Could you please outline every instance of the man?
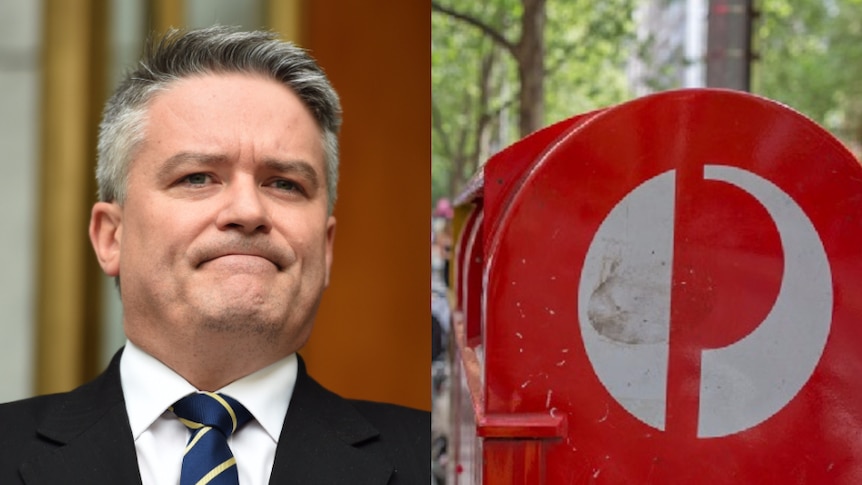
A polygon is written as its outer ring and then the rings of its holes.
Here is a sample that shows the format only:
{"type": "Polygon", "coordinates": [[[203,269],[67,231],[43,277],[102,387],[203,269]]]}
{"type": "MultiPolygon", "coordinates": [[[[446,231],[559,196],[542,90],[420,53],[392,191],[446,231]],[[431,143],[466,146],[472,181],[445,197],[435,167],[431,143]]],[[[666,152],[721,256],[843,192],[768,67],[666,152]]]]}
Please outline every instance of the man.
{"type": "Polygon", "coordinates": [[[262,32],[245,33],[217,27],[187,32],[173,31],[147,51],[139,67],[127,76],[107,104],[100,130],[98,177],[101,197],[92,210],[89,234],[98,260],[106,274],[116,277],[121,296],[127,344],[98,379],[67,394],[45,396],[0,406],[0,483],[54,484],[59,483],[115,484],[238,483],[403,484],[429,481],[429,413],[384,404],[345,400],[319,386],[308,374],[296,352],[307,341],[322,294],[329,280],[336,223],[332,213],[336,196],[340,110],[338,98],[320,68],[302,50],[262,32]],[[193,414],[201,410],[219,415],[211,421],[193,414]]]}

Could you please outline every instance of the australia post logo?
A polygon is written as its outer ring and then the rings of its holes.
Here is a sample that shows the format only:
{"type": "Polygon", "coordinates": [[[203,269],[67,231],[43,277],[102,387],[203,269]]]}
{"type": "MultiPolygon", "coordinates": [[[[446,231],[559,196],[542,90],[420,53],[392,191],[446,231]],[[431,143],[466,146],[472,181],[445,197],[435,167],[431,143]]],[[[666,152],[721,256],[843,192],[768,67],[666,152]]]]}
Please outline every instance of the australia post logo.
{"type": "MultiPolygon", "coordinates": [[[[621,199],[604,218],[590,244],[580,276],[577,294],[580,332],[588,358],[597,377],[611,396],[629,413],[648,426],[662,431],[666,429],[674,251],[676,171],[671,169],[641,183],[621,199]]],[[[743,191],[765,210],[777,230],[783,258],[781,281],[773,304],[749,333],[722,347],[700,349],[697,437],[704,438],[723,437],[757,426],[784,408],[805,386],[822,357],[830,329],[834,302],[832,276],[824,246],[812,222],[796,201],[778,186],[751,171],[727,165],[713,164],[704,166],[704,183],[727,183],[743,191]]]]}

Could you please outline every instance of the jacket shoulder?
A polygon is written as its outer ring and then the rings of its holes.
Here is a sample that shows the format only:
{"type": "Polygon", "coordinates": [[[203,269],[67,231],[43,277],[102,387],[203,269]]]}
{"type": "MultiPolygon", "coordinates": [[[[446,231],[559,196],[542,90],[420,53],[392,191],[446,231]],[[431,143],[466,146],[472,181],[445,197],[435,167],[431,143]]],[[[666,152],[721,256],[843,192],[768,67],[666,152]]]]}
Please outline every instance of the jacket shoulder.
{"type": "MultiPolygon", "coordinates": [[[[119,374],[119,351],[106,371],[91,381],[69,392],[38,396],[0,405],[0,485],[22,483],[19,470],[26,464],[43,457],[51,456],[54,452],[65,448],[67,444],[75,440],[110,412],[125,418],[124,405],[119,374]]],[[[122,428],[122,419],[119,426],[114,425],[113,429],[118,429],[118,436],[126,432],[131,439],[131,432],[122,428]]],[[[116,446],[113,441],[110,445],[119,450],[128,451],[128,446],[116,446]]]]}
{"type": "Polygon", "coordinates": [[[0,435],[0,483],[5,484],[21,483],[18,468],[27,457],[53,446],[45,442],[38,434],[37,429],[51,408],[61,401],[63,394],[54,394],[35,397],[7,403],[0,404],[0,421],[3,431],[0,435]]]}
{"type": "Polygon", "coordinates": [[[402,483],[414,483],[413,479],[426,481],[429,475],[431,451],[430,438],[430,412],[393,404],[359,400],[348,400],[359,413],[379,431],[376,441],[396,467],[396,474],[403,478],[412,477],[402,483]]]}
{"type": "Polygon", "coordinates": [[[0,433],[0,445],[3,452],[7,450],[6,446],[21,442],[27,439],[36,439],[36,427],[44,418],[50,409],[62,401],[66,393],[45,395],[0,404],[0,420],[3,424],[3,433],[0,433]]]}
{"type": "Polygon", "coordinates": [[[430,412],[389,403],[360,400],[348,400],[362,415],[372,423],[383,433],[391,433],[403,436],[416,434],[428,437],[430,429],[430,412]]]}

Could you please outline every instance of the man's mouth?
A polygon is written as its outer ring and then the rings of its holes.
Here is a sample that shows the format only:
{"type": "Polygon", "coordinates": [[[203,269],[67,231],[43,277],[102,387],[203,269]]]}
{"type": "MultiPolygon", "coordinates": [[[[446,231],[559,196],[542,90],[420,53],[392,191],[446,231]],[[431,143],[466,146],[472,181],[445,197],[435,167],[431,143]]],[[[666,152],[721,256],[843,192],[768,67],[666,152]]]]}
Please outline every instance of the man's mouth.
{"type": "Polygon", "coordinates": [[[281,266],[264,256],[255,254],[239,253],[225,253],[208,259],[202,262],[198,267],[211,266],[223,267],[230,270],[241,271],[266,270],[274,267],[276,270],[281,271],[281,266]]]}

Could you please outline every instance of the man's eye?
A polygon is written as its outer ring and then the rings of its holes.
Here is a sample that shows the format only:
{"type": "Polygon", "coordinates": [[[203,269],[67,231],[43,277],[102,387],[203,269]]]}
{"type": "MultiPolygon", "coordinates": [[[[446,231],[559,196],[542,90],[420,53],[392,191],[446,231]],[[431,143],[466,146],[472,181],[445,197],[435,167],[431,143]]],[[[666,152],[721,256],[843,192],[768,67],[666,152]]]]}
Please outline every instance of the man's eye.
{"type": "Polygon", "coordinates": [[[209,176],[203,173],[197,173],[186,176],[183,181],[191,185],[205,185],[209,180],[209,176]]]}
{"type": "Polygon", "coordinates": [[[302,187],[294,181],[282,179],[280,179],[273,182],[272,186],[277,189],[287,191],[295,191],[302,192],[302,187]]]}

